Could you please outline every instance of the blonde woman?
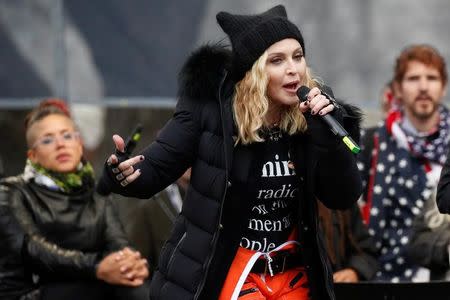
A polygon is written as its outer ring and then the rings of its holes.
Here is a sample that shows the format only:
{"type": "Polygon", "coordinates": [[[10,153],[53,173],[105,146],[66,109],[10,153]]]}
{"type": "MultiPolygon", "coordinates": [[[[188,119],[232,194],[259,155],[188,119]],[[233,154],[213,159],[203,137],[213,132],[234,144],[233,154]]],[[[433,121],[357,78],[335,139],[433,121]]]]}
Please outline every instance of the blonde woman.
{"type": "Polygon", "coordinates": [[[232,52],[219,46],[206,46],[194,53],[185,64],[180,77],[179,101],[174,115],[161,132],[159,138],[139,155],[132,158],[125,157],[123,139],[117,135],[113,137],[117,151],[106,162],[101,188],[126,195],[148,198],[178,178],[188,167],[192,167],[191,181],[179,216],[171,236],[162,251],[158,270],[152,279],[150,299],[333,299],[332,276],[323,246],[318,235],[316,197],[330,208],[345,208],[351,206],[361,194],[361,184],[354,157],[337,139],[317,116],[332,113],[338,119],[343,119],[344,109],[338,109],[322,95],[317,83],[311,76],[305,60],[305,45],[299,29],[288,20],[283,6],[277,6],[259,15],[238,15],[222,12],[217,15],[218,23],[231,39],[232,52]],[[300,103],[295,91],[302,85],[311,87],[307,101],[300,103]]]}

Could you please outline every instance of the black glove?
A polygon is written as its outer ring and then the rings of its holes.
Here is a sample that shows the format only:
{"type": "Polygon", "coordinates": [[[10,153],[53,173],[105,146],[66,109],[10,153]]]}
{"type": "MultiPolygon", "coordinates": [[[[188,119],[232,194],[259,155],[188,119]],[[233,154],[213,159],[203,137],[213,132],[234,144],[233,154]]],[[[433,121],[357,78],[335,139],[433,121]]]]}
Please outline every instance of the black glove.
{"type": "Polygon", "coordinates": [[[104,167],[102,172],[102,176],[100,178],[98,182],[96,191],[101,195],[105,196],[113,192],[119,191],[121,187],[120,182],[116,177],[119,172],[113,172],[113,169],[117,168],[120,163],[128,159],[129,159],[129,154],[120,151],[116,149],[115,154],[118,160],[118,162],[114,164],[108,163],[108,159],[104,164],[104,167]]]}

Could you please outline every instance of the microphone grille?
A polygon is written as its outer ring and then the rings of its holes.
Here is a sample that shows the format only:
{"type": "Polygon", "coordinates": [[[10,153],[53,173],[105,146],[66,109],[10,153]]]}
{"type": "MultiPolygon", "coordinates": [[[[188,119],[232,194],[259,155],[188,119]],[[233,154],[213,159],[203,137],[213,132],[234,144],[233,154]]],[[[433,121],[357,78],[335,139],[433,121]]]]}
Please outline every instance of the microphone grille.
{"type": "Polygon", "coordinates": [[[306,86],[302,86],[296,91],[297,95],[300,100],[301,101],[305,101],[307,100],[307,96],[310,90],[311,89],[306,86]]]}

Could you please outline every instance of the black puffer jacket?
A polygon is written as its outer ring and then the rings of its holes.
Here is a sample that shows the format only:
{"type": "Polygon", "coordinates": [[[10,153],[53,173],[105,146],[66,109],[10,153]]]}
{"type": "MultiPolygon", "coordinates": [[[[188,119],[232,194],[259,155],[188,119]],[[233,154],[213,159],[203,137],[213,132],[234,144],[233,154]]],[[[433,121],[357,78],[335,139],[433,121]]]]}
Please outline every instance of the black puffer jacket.
{"type": "MultiPolygon", "coordinates": [[[[192,166],[191,182],[184,201],[182,214],[176,220],[172,234],[161,253],[159,269],[154,275],[151,288],[151,299],[183,300],[194,299],[217,299],[231,263],[238,247],[245,218],[246,196],[246,185],[252,158],[252,146],[233,146],[236,133],[231,104],[234,83],[228,80],[226,69],[229,59],[229,51],[219,47],[206,46],[193,54],[186,64],[181,74],[180,98],[174,116],[162,130],[157,140],[142,152],[146,159],[135,167],[142,170],[141,177],[123,189],[113,179],[113,175],[106,166],[101,186],[108,186],[118,193],[147,198],[177,179],[188,167],[192,166]]],[[[333,299],[331,273],[323,246],[317,234],[316,196],[330,208],[346,208],[356,201],[361,192],[361,182],[354,157],[317,118],[310,127],[324,135],[316,138],[307,134],[292,137],[291,151],[295,165],[304,167],[298,177],[304,191],[300,208],[299,236],[312,285],[311,290],[315,300],[333,299]]]]}
{"type": "Polygon", "coordinates": [[[76,279],[91,280],[96,278],[96,265],[105,254],[122,248],[128,245],[122,226],[114,212],[108,199],[94,195],[94,186],[85,187],[76,194],[68,194],[50,190],[33,182],[25,183],[21,177],[17,176],[4,179],[0,183],[0,236],[1,240],[0,249],[0,297],[23,295],[34,287],[31,280],[31,273],[40,274],[41,281],[50,280],[65,280],[76,279]]]}

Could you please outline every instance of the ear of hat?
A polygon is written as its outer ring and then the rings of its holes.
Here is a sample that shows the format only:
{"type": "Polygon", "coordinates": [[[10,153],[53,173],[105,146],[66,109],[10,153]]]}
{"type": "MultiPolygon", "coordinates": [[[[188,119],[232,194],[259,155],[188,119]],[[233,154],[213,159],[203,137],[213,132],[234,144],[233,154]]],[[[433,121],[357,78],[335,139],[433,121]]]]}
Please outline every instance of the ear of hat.
{"type": "Polygon", "coordinates": [[[304,41],[299,28],[288,20],[286,10],[284,6],[278,5],[260,14],[250,15],[237,15],[226,12],[220,12],[215,16],[220,26],[228,36],[231,42],[233,55],[232,70],[233,75],[236,80],[240,80],[244,77],[246,72],[250,70],[253,64],[264,52],[268,48],[273,44],[287,38],[293,38],[299,41],[303,51],[305,54],[304,41]]]}

